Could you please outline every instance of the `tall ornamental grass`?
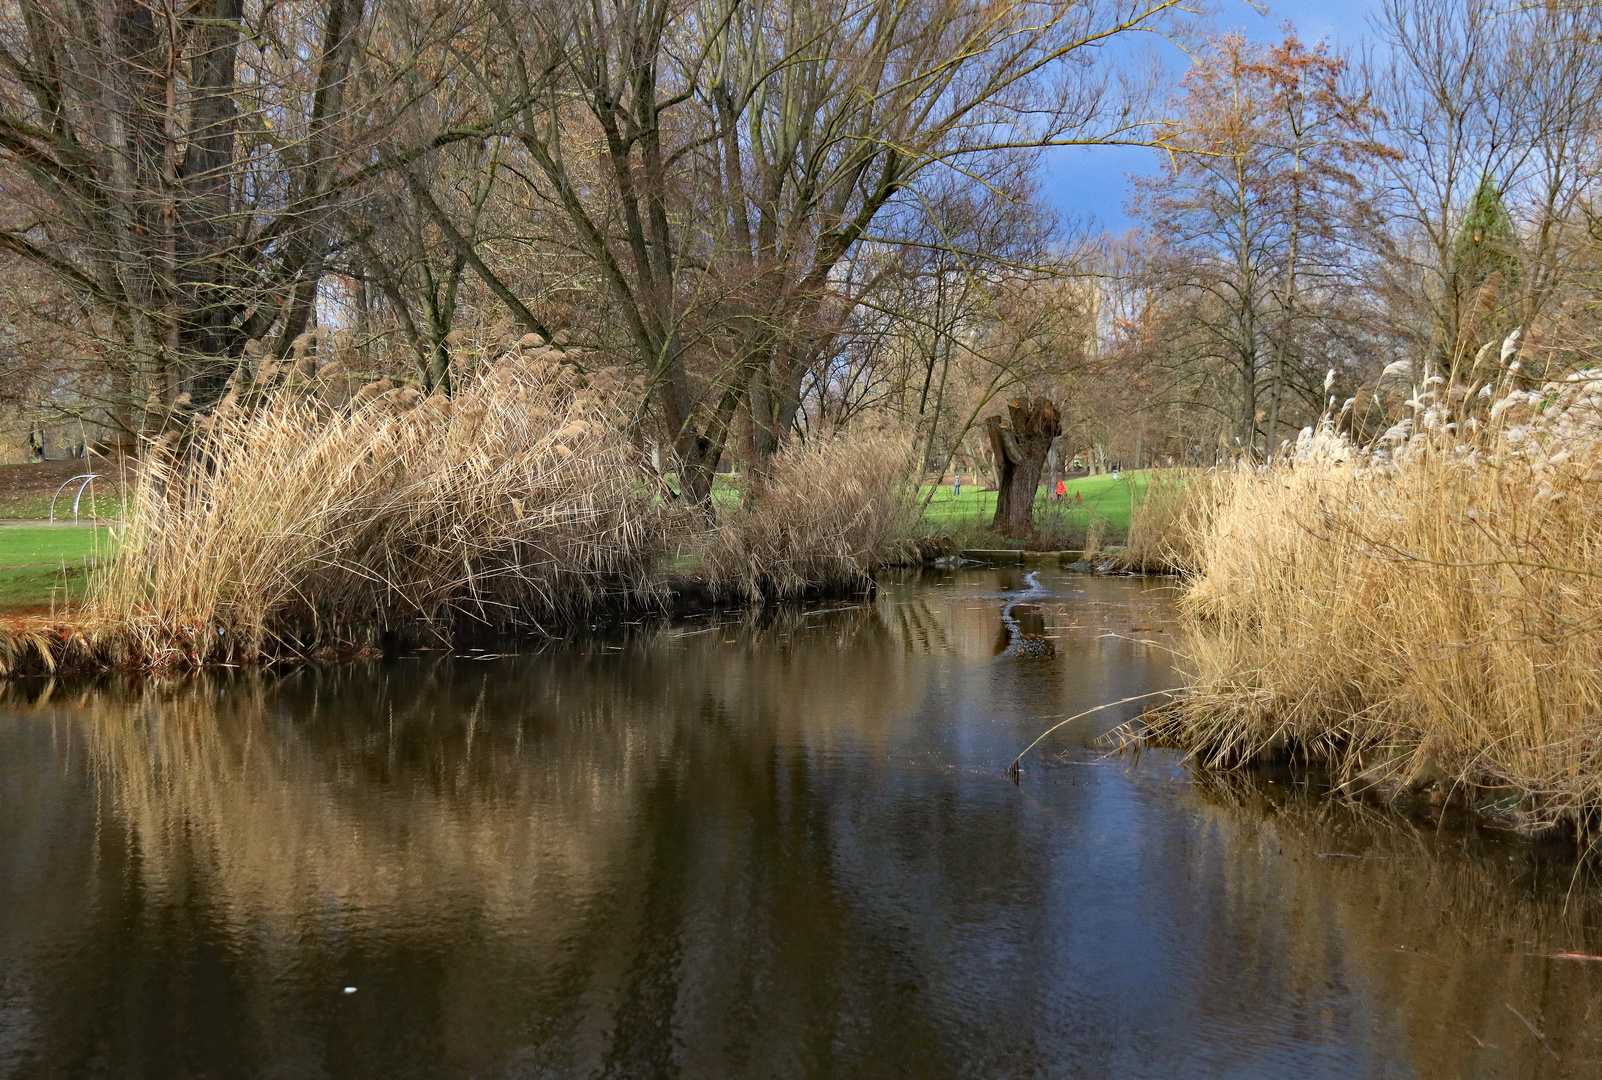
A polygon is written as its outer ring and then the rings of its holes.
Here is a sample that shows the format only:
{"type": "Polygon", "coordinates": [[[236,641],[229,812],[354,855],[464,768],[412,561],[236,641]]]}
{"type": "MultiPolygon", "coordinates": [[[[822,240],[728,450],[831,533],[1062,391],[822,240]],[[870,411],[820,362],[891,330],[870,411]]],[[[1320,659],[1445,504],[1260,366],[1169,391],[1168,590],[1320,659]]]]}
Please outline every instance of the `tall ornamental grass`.
{"type": "Polygon", "coordinates": [[[608,370],[583,376],[548,350],[536,347],[513,354],[473,378],[453,400],[379,382],[365,387],[344,403],[332,403],[317,387],[277,390],[248,405],[232,392],[215,412],[197,421],[186,443],[160,441],[145,458],[115,560],[91,583],[87,622],[117,627],[129,660],[156,667],[297,653],[318,644],[358,644],[394,626],[448,626],[466,618],[494,626],[558,620],[607,599],[639,597],[659,588],[656,567],[668,533],[667,513],[646,482],[639,451],[625,433],[628,395],[608,370]]]}
{"type": "Polygon", "coordinates": [[[819,591],[838,592],[867,587],[877,566],[896,558],[920,517],[912,441],[898,434],[862,431],[791,446],[773,459],[757,493],[702,540],[701,559],[714,591],[735,599],[792,598],[819,591]]]}
{"type": "Polygon", "coordinates": [[[1149,573],[1194,573],[1198,566],[1201,553],[1193,546],[1196,539],[1206,535],[1209,516],[1217,505],[1216,493],[1212,489],[1216,473],[1191,468],[1171,468],[1152,470],[1143,493],[1131,495],[1131,517],[1126,547],[1116,560],[1120,569],[1149,573]]]}
{"type": "Polygon", "coordinates": [[[1210,509],[1176,516],[1171,549],[1195,552],[1194,572],[1181,603],[1192,628],[1192,691],[1153,716],[1149,735],[1179,744],[1207,765],[1228,766],[1287,751],[1328,763],[1349,790],[1432,790],[1499,813],[1532,830],[1562,827],[1595,832],[1602,794],[1602,371],[1585,371],[1537,389],[1440,393],[1456,407],[1431,404],[1441,383],[1429,382],[1414,396],[1415,415],[1394,427],[1379,448],[1359,448],[1329,425],[1305,433],[1294,455],[1266,466],[1242,464],[1206,478],[1210,509]]]}
{"type": "Polygon", "coordinates": [[[70,621],[0,629],[0,674],[130,667],[157,669],[260,661],[399,644],[428,635],[447,642],[463,627],[509,632],[558,631],[606,606],[665,607],[675,587],[663,567],[668,549],[691,553],[701,581],[685,582],[727,601],[755,602],[866,588],[880,564],[901,558],[918,516],[910,442],[894,435],[863,432],[792,446],[769,461],[759,484],[718,521],[672,504],[633,436],[641,389],[606,369],[585,371],[537,342],[464,381],[453,399],[379,381],[351,394],[326,377],[246,394],[235,392],[181,434],[147,447],[112,560],[92,577],[85,606],[70,621]]]}

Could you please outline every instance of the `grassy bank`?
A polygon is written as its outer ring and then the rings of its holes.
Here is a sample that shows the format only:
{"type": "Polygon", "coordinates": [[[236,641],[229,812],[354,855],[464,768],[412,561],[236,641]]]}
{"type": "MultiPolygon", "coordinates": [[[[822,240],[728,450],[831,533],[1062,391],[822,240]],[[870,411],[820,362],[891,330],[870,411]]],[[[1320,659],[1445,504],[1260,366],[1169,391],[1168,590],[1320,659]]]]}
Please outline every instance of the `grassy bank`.
{"type": "MultiPolygon", "coordinates": [[[[1040,540],[1022,541],[1000,536],[990,529],[998,493],[969,484],[955,497],[950,484],[923,485],[916,494],[920,505],[929,499],[921,518],[908,529],[918,534],[941,534],[951,537],[954,542],[972,547],[1017,548],[1032,546],[1080,547],[1088,530],[1097,529],[1103,542],[1123,544],[1130,529],[1132,504],[1144,500],[1150,470],[1123,471],[1116,480],[1110,474],[1082,477],[1069,482],[1066,500],[1060,503],[1051,500],[1046,486],[1038,488],[1035,515],[1040,540]]],[[[721,515],[738,512],[745,477],[719,475],[714,482],[713,497],[721,515]]],[[[852,473],[848,469],[827,471],[825,484],[852,483],[852,473]]],[[[806,495],[826,507],[836,495],[825,487],[806,495]]],[[[795,504],[800,508],[808,505],[804,498],[795,504]]],[[[676,484],[676,478],[669,473],[668,482],[676,484]]]]}
{"type": "MultiPolygon", "coordinates": [[[[713,493],[722,525],[716,536],[676,537],[675,550],[662,565],[664,575],[699,580],[714,594],[735,602],[756,595],[794,595],[831,576],[831,564],[861,585],[873,567],[870,553],[892,552],[907,536],[939,535],[947,546],[1018,547],[1024,544],[989,532],[996,493],[969,487],[955,500],[948,485],[935,489],[927,514],[918,521],[897,460],[901,447],[871,437],[797,452],[781,465],[768,505],[787,509],[757,518],[740,511],[740,477],[718,476],[713,493]],[[808,507],[809,513],[791,514],[789,507],[808,507]]],[[[36,614],[65,610],[84,601],[90,572],[111,554],[109,528],[48,526],[0,526],[0,614],[36,614]]],[[[1048,535],[1084,535],[1094,524],[1114,543],[1128,531],[1132,493],[1144,498],[1146,473],[1081,478],[1069,487],[1083,502],[1051,503],[1041,488],[1036,513],[1048,535]]],[[[63,463],[51,462],[44,466],[12,466],[11,490],[54,485],[63,463]]],[[[18,512],[47,512],[49,497],[30,497],[6,505],[18,512]]],[[[103,514],[122,507],[103,494],[97,509],[103,514]]]]}
{"type": "Polygon", "coordinates": [[[1422,413],[1413,434],[1393,450],[1362,450],[1325,429],[1288,462],[1215,472],[1197,480],[1190,512],[1174,516],[1172,546],[1194,562],[1182,605],[1192,628],[1190,694],[1152,716],[1151,737],[1184,747],[1208,766],[1228,767],[1269,755],[1289,754],[1328,763],[1347,790],[1461,800],[1528,830],[1565,829],[1594,833],[1602,822],[1602,624],[1596,600],[1602,573],[1602,378],[1600,373],[1526,393],[1509,393],[1458,435],[1441,413],[1422,413]]]}
{"type": "MultiPolygon", "coordinates": [[[[89,577],[82,604],[65,622],[13,624],[0,635],[0,672],[117,667],[156,669],[342,654],[470,634],[556,631],[605,611],[662,609],[678,595],[731,603],[863,588],[913,529],[915,506],[906,441],[867,433],[794,448],[773,461],[760,498],[734,507],[721,487],[717,522],[676,504],[652,473],[632,424],[642,388],[600,365],[533,345],[486,367],[447,400],[383,381],[360,387],[320,380],[230,396],[178,442],[151,445],[139,466],[115,549],[89,577]]],[[[83,560],[92,531],[79,540],[50,539],[57,550],[83,560]]],[[[38,560],[45,537],[17,537],[18,557],[38,560]]]]}
{"type": "Polygon", "coordinates": [[[672,499],[674,478],[654,475],[633,424],[640,411],[640,384],[594,362],[535,343],[481,369],[448,399],[384,381],[359,386],[333,376],[231,392],[180,439],[150,444],[130,475],[115,548],[92,528],[0,532],[0,611],[68,614],[55,622],[14,623],[0,633],[0,673],[114,667],[157,669],[347,654],[469,634],[549,632],[610,612],[661,609],[681,603],[746,603],[858,591],[871,586],[876,568],[948,554],[961,546],[1075,546],[1122,537],[1145,476],[1079,478],[1063,503],[1039,497],[1040,535],[1024,545],[988,534],[994,492],[919,489],[911,472],[912,446],[904,436],[865,430],[788,447],[759,477],[720,477],[714,487],[715,516],[704,516],[672,499]]]}
{"type": "Polygon", "coordinates": [[[84,600],[90,571],[109,554],[111,541],[108,528],[60,526],[0,527],[0,615],[39,614],[55,610],[64,611],[84,600]]]}

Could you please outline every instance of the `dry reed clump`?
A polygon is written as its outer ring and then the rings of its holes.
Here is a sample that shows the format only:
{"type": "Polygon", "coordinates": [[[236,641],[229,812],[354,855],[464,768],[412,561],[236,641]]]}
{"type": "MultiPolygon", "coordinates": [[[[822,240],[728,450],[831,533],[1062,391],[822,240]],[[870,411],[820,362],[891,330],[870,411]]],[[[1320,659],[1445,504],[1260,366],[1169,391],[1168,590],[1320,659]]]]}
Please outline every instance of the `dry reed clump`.
{"type": "Polygon", "coordinates": [[[1132,492],[1130,525],[1125,549],[1116,561],[1120,569],[1144,573],[1168,573],[1191,574],[1199,568],[1201,554],[1194,545],[1196,539],[1206,535],[1209,518],[1218,504],[1217,493],[1212,489],[1217,473],[1191,468],[1172,468],[1151,471],[1143,494],[1138,497],[1132,492]]]}
{"type": "Polygon", "coordinates": [[[713,593],[752,600],[796,597],[807,593],[848,591],[870,585],[874,568],[897,557],[919,515],[910,441],[897,435],[862,432],[791,447],[774,459],[758,497],[745,503],[705,537],[700,556],[713,593]]]}
{"type": "Polygon", "coordinates": [[[86,615],[122,630],[129,660],[156,667],[302,653],[311,646],[360,644],[387,629],[422,626],[444,630],[461,617],[496,625],[540,623],[618,596],[636,596],[657,589],[655,567],[668,535],[665,514],[645,483],[638,451],[624,431],[628,395],[609,370],[583,376],[535,343],[475,376],[454,399],[421,396],[416,389],[377,382],[332,405],[312,387],[281,388],[246,406],[231,393],[215,413],[198,421],[186,446],[163,440],[146,457],[115,559],[91,584],[86,615]]]}
{"type": "Polygon", "coordinates": [[[1206,765],[1232,765],[1265,753],[1298,752],[1330,763],[1349,790],[1407,791],[1429,787],[1440,797],[1464,797],[1533,831],[1560,826],[1595,832],[1602,803],[1602,621],[1596,600],[1602,571],[1602,372],[1586,372],[1537,392],[1506,396],[1489,410],[1492,423],[1453,420],[1425,405],[1418,423],[1400,431],[1395,450],[1362,451],[1329,429],[1305,433],[1295,457],[1269,466],[1240,465],[1213,478],[1214,511],[1190,518],[1197,570],[1181,603],[1194,628],[1192,693],[1154,715],[1150,736],[1186,747],[1206,765]]]}

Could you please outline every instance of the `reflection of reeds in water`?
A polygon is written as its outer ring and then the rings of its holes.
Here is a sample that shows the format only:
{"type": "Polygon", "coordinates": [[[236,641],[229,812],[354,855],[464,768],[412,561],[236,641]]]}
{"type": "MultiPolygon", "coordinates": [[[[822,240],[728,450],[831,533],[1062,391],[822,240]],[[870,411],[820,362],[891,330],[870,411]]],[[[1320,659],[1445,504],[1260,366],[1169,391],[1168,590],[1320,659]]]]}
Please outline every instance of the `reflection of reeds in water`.
{"type": "MultiPolygon", "coordinates": [[[[792,1061],[841,1029],[853,1056],[888,1027],[924,1022],[881,988],[913,966],[940,980],[951,956],[937,927],[905,929],[910,945],[888,950],[868,939],[895,868],[998,858],[1019,878],[1033,874],[1027,859],[1004,856],[1020,838],[1010,815],[932,822],[956,847],[887,844],[886,832],[927,808],[932,773],[899,778],[884,766],[905,744],[927,755],[929,731],[905,720],[927,701],[929,660],[909,656],[888,602],[715,621],[710,618],[575,639],[549,653],[478,663],[456,657],[126,684],[81,695],[65,683],[32,707],[86,748],[97,782],[94,870],[81,879],[101,913],[83,932],[93,945],[47,989],[103,982],[108,960],[183,1026],[205,1021],[255,1032],[259,1056],[279,1064],[287,1046],[346,1046],[350,1010],[378,1009],[386,1018],[376,1037],[423,1035],[400,1070],[439,1075],[588,1075],[594,1063],[642,1055],[653,1039],[695,1049],[685,1073],[735,1076],[743,1058],[731,1038],[792,1061]],[[219,954],[228,969],[215,1002],[189,972],[219,954]],[[791,985],[841,987],[852,1005],[794,994],[791,985]]],[[[59,1026],[39,1037],[64,1045],[130,1009],[119,986],[102,1011],[58,1009],[59,1026]]],[[[991,894],[992,876],[941,902],[966,919],[991,894]]],[[[281,1074],[315,1075],[315,1060],[281,1074]]]]}
{"type": "MultiPolygon", "coordinates": [[[[720,916],[747,917],[742,890],[775,872],[772,832],[790,822],[800,851],[816,821],[806,811],[775,819],[777,804],[809,810],[810,759],[874,740],[905,711],[906,680],[878,679],[887,645],[873,610],[831,613],[804,657],[728,644],[723,630],[674,641],[672,626],[606,650],[602,638],[554,653],[481,664],[452,658],[171,680],[55,685],[28,706],[74,748],[85,745],[96,788],[85,870],[65,881],[97,914],[76,926],[82,959],[34,974],[34,991],[61,1003],[32,1041],[67,1047],[129,1016],[131,1004],[95,998],[111,963],[129,965],[116,976],[157,988],[165,971],[186,986],[188,961],[226,955],[225,1001],[168,1000],[180,1024],[229,1022],[259,1040],[259,1055],[273,1063],[344,1039],[328,1032],[328,995],[351,983],[389,1015],[415,1019],[455,1065],[430,1075],[498,1073],[533,1041],[564,1076],[632,1041],[615,1028],[639,1015],[650,1029],[670,1020],[676,986],[641,1003],[629,995],[642,982],[680,977],[652,958],[684,936],[721,948],[720,916]]],[[[803,860],[799,887],[813,887],[829,863],[803,860]]],[[[33,687],[10,683],[0,693],[20,708],[33,687]]],[[[705,1011],[714,1026],[739,1003],[719,1001],[705,1011]]],[[[317,1075],[316,1053],[283,1075],[317,1075]]],[[[132,1018],[125,1043],[136,1050],[144,1029],[132,1018]]],[[[761,632],[783,635],[782,619],[761,632]]],[[[391,1048],[366,1047],[380,1061],[391,1048]]]]}
{"type": "MultiPolygon", "coordinates": [[[[626,876],[645,808],[661,784],[677,784],[693,763],[768,746],[764,739],[729,739],[727,723],[746,731],[769,731],[822,753],[880,739],[921,694],[906,668],[881,662],[902,645],[876,605],[839,610],[750,612],[735,620],[642,627],[638,635],[593,639],[550,654],[478,664],[439,659],[297,671],[281,676],[259,671],[165,682],[98,683],[80,695],[63,683],[32,707],[54,711],[71,695],[80,703],[66,714],[83,726],[104,803],[136,836],[146,886],[173,895],[198,865],[216,899],[237,915],[317,911],[332,903],[364,922],[424,918],[467,896],[491,925],[523,925],[537,882],[561,881],[567,894],[591,894],[626,876]]],[[[764,758],[741,763],[736,770],[767,768],[764,758]]],[[[561,915],[551,914],[550,933],[562,934],[561,915]]]]}
{"type": "Polygon", "coordinates": [[[1234,904],[1291,906],[1299,920],[1276,930],[1289,967],[1315,973],[1320,984],[1305,988],[1310,997],[1327,994],[1331,967],[1343,975],[1345,988],[1381,1002],[1411,1002],[1376,1019],[1376,1035],[1399,1022],[1418,1076],[1434,1078],[1591,1075],[1602,1060],[1602,1020],[1594,1009],[1602,988],[1602,962],[1566,957],[1602,954],[1602,911],[1594,868],[1577,867],[1559,848],[1521,845],[1406,822],[1393,811],[1323,798],[1314,791],[1269,784],[1256,773],[1211,773],[1196,775],[1207,808],[1205,833],[1228,849],[1255,848],[1264,858],[1219,859],[1234,904]]]}
{"type": "MultiPolygon", "coordinates": [[[[564,755],[560,768],[542,766],[547,747],[511,739],[480,721],[469,702],[466,715],[436,716],[428,706],[385,695],[386,714],[341,724],[313,699],[299,698],[293,724],[279,722],[280,697],[264,678],[210,682],[112,703],[92,698],[83,712],[101,792],[139,841],[142,885],[159,895],[177,896],[198,865],[211,901],[237,920],[344,909],[359,923],[404,925],[426,912],[448,917],[450,905],[468,898],[491,926],[528,918],[532,882],[552,875],[581,892],[598,887],[629,841],[629,785],[643,758],[658,752],[649,729],[611,733],[592,723],[584,730],[593,752],[564,755]],[[373,724],[385,725],[375,754],[373,724]],[[388,795],[377,779],[391,776],[388,795]]],[[[561,912],[542,912],[534,925],[562,933],[561,912]]],[[[332,693],[345,708],[356,703],[332,693]]]]}
{"type": "MultiPolygon", "coordinates": [[[[1082,871],[1055,859],[1058,826],[921,776],[888,777],[885,748],[905,722],[925,700],[939,662],[905,655],[973,634],[968,660],[982,660],[996,621],[996,599],[964,609],[882,598],[874,603],[639,626],[630,634],[578,638],[549,653],[480,664],[454,658],[76,688],[62,683],[31,706],[84,739],[98,780],[99,812],[108,851],[126,834],[136,856],[97,871],[109,893],[148,896],[152,941],[169,943],[162,914],[182,907],[218,919],[250,1001],[267,1046],[325,1037],[318,1021],[281,1004],[316,969],[333,989],[359,980],[358,1008],[373,1000],[439,1025],[457,1075],[512,1074],[532,1046],[547,1075],[577,1075],[628,1042],[628,1022],[708,1053],[707,1075],[730,1075],[729,1038],[792,1039],[847,1012],[854,1032],[869,1009],[884,1023],[909,1023],[883,989],[910,971],[930,986],[952,979],[952,966],[984,968],[994,940],[979,933],[974,954],[953,954],[949,926],[990,924],[1018,949],[998,1006],[986,973],[970,983],[983,1021],[1006,1022],[1014,1001],[1034,1001],[1061,956],[1037,945],[1080,916],[1044,900],[1082,871]],[[317,957],[388,949],[414,963],[383,988],[317,965],[317,957]],[[848,1011],[830,997],[811,1013],[793,985],[857,988],[848,1011]],[[900,899],[911,891],[934,915],[902,937],[900,899]],[[1004,896],[1041,910],[1035,928],[1004,896]],[[887,922],[863,913],[890,906],[887,922]]],[[[1547,959],[1547,951],[1595,951],[1593,907],[1533,888],[1501,851],[1461,855],[1426,835],[1382,829],[1330,804],[1278,800],[1242,783],[1215,787],[1195,818],[1180,814],[1183,849],[1155,850],[1166,830],[1142,831],[1143,900],[1199,899],[1183,927],[1211,940],[1162,939],[1157,950],[1193,950],[1176,971],[1292,1003],[1291,1039],[1406,1038],[1412,1052],[1382,1048],[1375,1059],[1410,1061],[1421,1077],[1537,1075],[1547,1062],[1505,1003],[1535,1023],[1572,1075],[1583,1075],[1596,991],[1588,964],[1547,959]],[[1223,877],[1223,893],[1189,891],[1190,870],[1223,877]],[[1510,1049],[1509,1059],[1476,1058],[1473,1037],[1510,1049]],[[1330,1021],[1330,1006],[1370,1012],[1330,1021]]],[[[1197,1002],[1204,1023],[1234,1019],[1234,998],[1197,1002]]],[[[115,912],[103,933],[129,933],[115,912]]]]}

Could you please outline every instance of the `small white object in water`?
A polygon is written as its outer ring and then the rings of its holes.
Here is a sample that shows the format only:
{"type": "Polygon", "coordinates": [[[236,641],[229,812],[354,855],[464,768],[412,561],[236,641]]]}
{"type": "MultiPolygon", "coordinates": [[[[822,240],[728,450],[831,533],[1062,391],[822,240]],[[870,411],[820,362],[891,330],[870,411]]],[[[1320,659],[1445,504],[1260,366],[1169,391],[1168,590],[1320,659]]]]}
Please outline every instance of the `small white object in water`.
{"type": "Polygon", "coordinates": [[[344,988],[344,994],[353,994],[357,992],[357,988],[353,986],[348,986],[344,988]]]}

